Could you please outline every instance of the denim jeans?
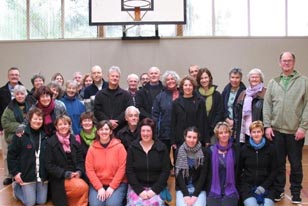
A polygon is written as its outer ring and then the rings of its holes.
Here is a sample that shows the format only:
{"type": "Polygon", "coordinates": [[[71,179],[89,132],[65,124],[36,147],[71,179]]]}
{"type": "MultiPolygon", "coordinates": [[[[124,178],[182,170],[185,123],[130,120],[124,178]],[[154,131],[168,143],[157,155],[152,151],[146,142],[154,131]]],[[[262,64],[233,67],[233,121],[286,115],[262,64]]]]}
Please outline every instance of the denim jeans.
{"type": "MultiPolygon", "coordinates": [[[[206,204],[206,193],[205,191],[201,191],[196,202],[195,202],[193,206],[205,206],[206,204]]],[[[180,191],[176,191],[176,206],[186,206],[183,195],[184,194],[180,191]]]]}
{"type": "Polygon", "coordinates": [[[277,152],[278,170],[276,179],[274,184],[275,186],[275,190],[277,195],[284,192],[284,188],[286,183],[286,158],[287,156],[290,163],[291,170],[290,171],[290,189],[292,195],[300,195],[302,187],[303,174],[302,163],[302,151],[305,139],[297,141],[294,138],[294,134],[287,134],[281,133],[277,131],[274,131],[273,143],[277,152]]]}
{"type": "Polygon", "coordinates": [[[89,205],[92,206],[121,206],[123,205],[123,201],[126,196],[127,190],[127,184],[122,182],[118,188],[114,190],[113,194],[107,200],[103,201],[103,202],[97,199],[97,196],[98,192],[92,185],[90,186],[89,199],[89,205]]]}
{"type": "Polygon", "coordinates": [[[18,199],[26,206],[32,206],[38,204],[45,204],[47,200],[47,196],[48,184],[46,183],[39,182],[35,182],[27,183],[23,185],[21,185],[15,182],[13,182],[13,187],[14,193],[17,199],[18,199]]]}
{"type": "MultiPolygon", "coordinates": [[[[244,205],[247,206],[259,206],[259,205],[254,197],[250,197],[244,200],[244,205]]],[[[265,198],[264,200],[264,204],[261,206],[274,206],[274,204],[273,200],[269,199],[270,198],[265,198]]]]}

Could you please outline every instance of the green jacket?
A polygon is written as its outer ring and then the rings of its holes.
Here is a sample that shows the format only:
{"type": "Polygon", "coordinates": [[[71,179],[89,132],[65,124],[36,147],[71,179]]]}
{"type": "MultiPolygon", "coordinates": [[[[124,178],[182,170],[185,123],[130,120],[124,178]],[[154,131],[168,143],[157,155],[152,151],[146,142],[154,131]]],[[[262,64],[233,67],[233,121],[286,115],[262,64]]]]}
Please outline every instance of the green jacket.
{"type": "Polygon", "coordinates": [[[17,128],[21,123],[17,122],[16,117],[15,119],[14,112],[9,108],[7,106],[3,113],[1,120],[2,125],[4,130],[5,138],[6,142],[9,144],[11,143],[14,135],[17,128]]]}
{"type": "Polygon", "coordinates": [[[285,89],[280,80],[281,78],[280,76],[270,80],[267,89],[265,96],[263,108],[263,121],[265,127],[271,127],[276,130],[282,133],[291,134],[295,134],[298,128],[300,128],[306,131],[308,130],[308,78],[304,76],[297,72],[296,71],[294,75],[290,80],[286,89],[285,89]]]}

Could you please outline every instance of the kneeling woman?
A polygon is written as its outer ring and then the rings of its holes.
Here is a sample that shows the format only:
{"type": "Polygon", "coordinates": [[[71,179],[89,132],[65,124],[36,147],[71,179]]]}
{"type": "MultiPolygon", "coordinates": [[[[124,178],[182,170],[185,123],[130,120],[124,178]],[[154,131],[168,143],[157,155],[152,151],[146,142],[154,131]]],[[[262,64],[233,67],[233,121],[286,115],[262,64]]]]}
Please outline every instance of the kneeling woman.
{"type": "Polygon", "coordinates": [[[29,111],[28,115],[29,119],[29,123],[24,130],[24,132],[21,137],[14,135],[12,143],[9,145],[7,158],[9,171],[14,177],[15,182],[13,184],[13,188],[16,198],[22,201],[24,205],[29,206],[40,204],[44,204],[47,199],[47,175],[44,166],[44,161],[45,149],[47,138],[42,128],[43,124],[43,111],[37,108],[34,108],[29,111]]]}
{"type": "Polygon", "coordinates": [[[158,206],[165,205],[160,195],[161,192],[166,189],[168,179],[170,172],[170,164],[171,166],[168,150],[164,144],[154,137],[155,131],[155,124],[153,120],[148,118],[146,118],[141,121],[140,128],[140,133],[141,139],[133,141],[128,151],[126,170],[127,179],[129,184],[127,198],[127,206],[148,206],[153,205],[158,206]]]}
{"type": "Polygon", "coordinates": [[[251,124],[249,128],[251,137],[249,138],[249,142],[241,148],[240,157],[239,171],[241,171],[241,175],[239,179],[239,191],[245,206],[273,206],[274,204],[274,181],[276,176],[277,166],[277,159],[276,152],[273,146],[268,142],[264,136],[264,129],[262,121],[256,121],[251,124]]]}
{"type": "Polygon", "coordinates": [[[236,186],[236,173],[238,164],[239,152],[238,147],[235,147],[230,139],[231,137],[231,130],[229,125],[225,122],[218,122],[214,129],[214,133],[218,140],[216,144],[210,147],[209,151],[211,156],[210,159],[211,161],[210,168],[211,166],[208,184],[209,182],[208,188],[207,195],[207,206],[237,206],[239,197],[238,192],[236,186]]]}
{"type": "Polygon", "coordinates": [[[209,167],[209,156],[204,147],[203,149],[199,140],[199,133],[197,128],[193,126],[188,128],[184,131],[184,143],[179,147],[175,166],[176,172],[176,206],[191,206],[206,205],[206,201],[205,184],[209,167]]]}
{"type": "Polygon", "coordinates": [[[127,183],[124,182],[126,163],[126,158],[127,154],[125,149],[123,145],[119,140],[113,137],[113,133],[112,126],[111,122],[105,120],[98,123],[97,128],[96,135],[96,139],[90,147],[87,154],[86,159],[86,172],[91,184],[90,189],[89,200],[90,206],[121,206],[126,194],[127,188],[127,183]]]}
{"type": "Polygon", "coordinates": [[[75,135],[70,134],[71,124],[71,120],[68,116],[64,115],[60,115],[55,122],[56,134],[51,137],[47,142],[45,160],[46,168],[49,174],[50,180],[52,201],[55,206],[76,206],[74,205],[83,206],[88,206],[88,186],[83,178],[85,178],[84,161],[79,143],[75,139],[75,135]]]}

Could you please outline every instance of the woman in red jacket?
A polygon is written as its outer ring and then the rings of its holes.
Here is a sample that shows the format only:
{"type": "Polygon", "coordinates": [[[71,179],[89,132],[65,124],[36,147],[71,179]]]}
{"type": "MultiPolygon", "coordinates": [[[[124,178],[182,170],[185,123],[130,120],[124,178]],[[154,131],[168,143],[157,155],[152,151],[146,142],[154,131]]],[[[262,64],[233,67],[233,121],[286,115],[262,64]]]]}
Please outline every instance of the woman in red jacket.
{"type": "Polygon", "coordinates": [[[112,125],[110,121],[104,120],[99,122],[97,126],[96,139],[90,147],[87,154],[86,159],[85,168],[86,166],[86,173],[88,177],[90,182],[89,203],[90,206],[106,205],[111,206],[121,206],[124,199],[126,195],[127,188],[127,184],[124,180],[126,165],[126,158],[127,154],[125,149],[123,145],[119,140],[113,137],[112,125]]]}

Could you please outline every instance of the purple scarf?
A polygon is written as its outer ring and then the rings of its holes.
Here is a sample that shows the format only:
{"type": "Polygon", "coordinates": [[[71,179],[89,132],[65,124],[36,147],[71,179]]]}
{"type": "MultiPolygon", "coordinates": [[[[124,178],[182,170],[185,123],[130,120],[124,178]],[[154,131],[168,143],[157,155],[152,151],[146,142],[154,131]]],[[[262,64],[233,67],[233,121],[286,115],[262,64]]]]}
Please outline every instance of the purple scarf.
{"type": "Polygon", "coordinates": [[[248,116],[251,115],[252,109],[252,102],[253,98],[257,95],[257,93],[262,91],[263,87],[263,83],[261,83],[253,87],[251,87],[249,86],[246,90],[246,95],[244,99],[243,110],[243,114],[244,116],[248,116]]]}
{"type": "Polygon", "coordinates": [[[232,143],[230,141],[226,147],[221,146],[218,142],[213,146],[212,155],[212,179],[210,192],[210,196],[217,197],[221,197],[221,187],[219,175],[219,155],[218,150],[223,151],[227,151],[226,156],[226,175],[225,192],[225,196],[229,196],[233,195],[238,196],[238,193],[235,187],[235,183],[234,164],[234,160],[232,147],[232,143]]]}

